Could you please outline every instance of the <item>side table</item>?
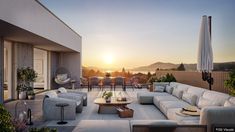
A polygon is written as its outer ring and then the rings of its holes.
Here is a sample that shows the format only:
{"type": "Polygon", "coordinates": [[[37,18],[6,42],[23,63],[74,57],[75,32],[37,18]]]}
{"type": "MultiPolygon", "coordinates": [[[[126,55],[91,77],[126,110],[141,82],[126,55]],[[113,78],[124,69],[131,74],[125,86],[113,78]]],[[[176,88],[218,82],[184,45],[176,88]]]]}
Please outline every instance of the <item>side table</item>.
{"type": "Polygon", "coordinates": [[[56,106],[61,108],[61,120],[58,122],[56,123],[62,125],[63,124],[67,124],[66,120],[65,122],[64,119],[64,107],[69,106],[69,104],[65,103],[57,103],[56,106]]]}

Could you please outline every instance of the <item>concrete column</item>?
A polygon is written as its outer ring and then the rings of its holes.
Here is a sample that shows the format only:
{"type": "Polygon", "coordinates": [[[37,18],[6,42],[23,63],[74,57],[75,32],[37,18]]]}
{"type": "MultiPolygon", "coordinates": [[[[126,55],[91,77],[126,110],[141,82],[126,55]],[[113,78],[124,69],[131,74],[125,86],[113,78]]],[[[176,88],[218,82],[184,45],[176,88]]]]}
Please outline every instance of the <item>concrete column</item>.
{"type": "Polygon", "coordinates": [[[0,37],[0,103],[3,104],[4,98],[4,86],[3,88],[4,82],[4,41],[2,37],[0,37]]]}

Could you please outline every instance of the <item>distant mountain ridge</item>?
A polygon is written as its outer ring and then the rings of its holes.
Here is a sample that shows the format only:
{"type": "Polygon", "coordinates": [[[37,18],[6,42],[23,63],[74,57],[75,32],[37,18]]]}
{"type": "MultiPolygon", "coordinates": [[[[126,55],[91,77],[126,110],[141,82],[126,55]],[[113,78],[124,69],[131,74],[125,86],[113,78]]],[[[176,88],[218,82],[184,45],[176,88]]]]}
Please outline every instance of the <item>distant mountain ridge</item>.
{"type": "MultiPolygon", "coordinates": [[[[146,66],[137,67],[130,70],[133,71],[155,71],[156,69],[165,70],[175,69],[181,64],[167,63],[161,62],[157,62],[146,66]]],[[[235,69],[235,62],[223,62],[219,63],[214,63],[214,70],[217,71],[227,71],[233,69],[235,69]]],[[[197,64],[184,64],[185,69],[188,71],[195,71],[197,66],[197,64]]]]}

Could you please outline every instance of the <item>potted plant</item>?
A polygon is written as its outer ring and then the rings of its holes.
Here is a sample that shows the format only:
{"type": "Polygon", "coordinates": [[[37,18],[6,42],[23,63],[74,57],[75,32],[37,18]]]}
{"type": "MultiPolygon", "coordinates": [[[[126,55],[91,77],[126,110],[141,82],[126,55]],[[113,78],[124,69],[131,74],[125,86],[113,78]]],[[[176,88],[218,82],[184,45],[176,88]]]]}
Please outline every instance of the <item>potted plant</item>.
{"type": "Polygon", "coordinates": [[[27,92],[28,99],[32,100],[35,99],[35,94],[33,90],[27,92]]]}
{"type": "Polygon", "coordinates": [[[17,71],[17,81],[18,79],[17,89],[19,93],[19,99],[26,99],[28,93],[26,92],[33,91],[33,83],[37,77],[37,74],[32,68],[28,67],[21,67],[23,68],[18,68],[17,71]]]}
{"type": "Polygon", "coordinates": [[[235,96],[235,70],[232,70],[229,74],[229,78],[227,81],[226,79],[224,83],[225,85],[228,89],[230,94],[231,95],[235,96]]]}
{"type": "Polygon", "coordinates": [[[108,102],[111,102],[112,92],[110,91],[111,92],[107,92],[105,91],[102,96],[102,98],[104,98],[108,104],[108,102]]]}

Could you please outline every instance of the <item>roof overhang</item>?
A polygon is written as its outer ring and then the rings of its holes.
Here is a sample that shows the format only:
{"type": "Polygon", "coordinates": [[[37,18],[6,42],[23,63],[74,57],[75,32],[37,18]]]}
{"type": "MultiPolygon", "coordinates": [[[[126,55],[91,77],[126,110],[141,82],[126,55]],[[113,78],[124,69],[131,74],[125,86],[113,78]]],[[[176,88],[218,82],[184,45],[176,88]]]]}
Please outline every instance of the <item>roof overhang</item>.
{"type": "Polygon", "coordinates": [[[0,34],[4,39],[9,40],[20,42],[33,44],[38,48],[45,49],[53,51],[65,51],[81,52],[81,48],[82,40],[81,36],[78,34],[62,21],[46,8],[40,3],[36,0],[0,0],[0,34]]]}

